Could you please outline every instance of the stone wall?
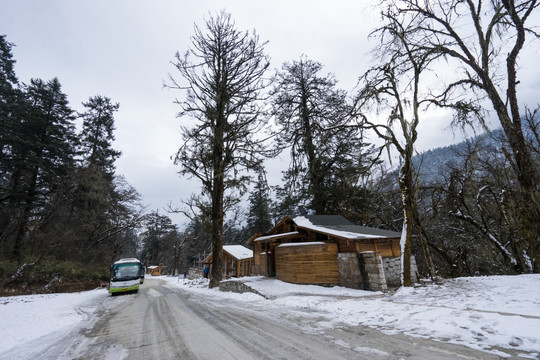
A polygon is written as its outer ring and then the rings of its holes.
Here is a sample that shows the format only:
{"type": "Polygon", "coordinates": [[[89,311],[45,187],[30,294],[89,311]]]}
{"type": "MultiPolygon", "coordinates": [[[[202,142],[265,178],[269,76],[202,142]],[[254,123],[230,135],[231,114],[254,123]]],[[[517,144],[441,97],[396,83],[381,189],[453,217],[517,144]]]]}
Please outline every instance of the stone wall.
{"type": "Polygon", "coordinates": [[[362,276],[360,271],[359,260],[358,256],[356,252],[352,252],[348,253],[338,253],[338,261],[339,281],[339,285],[344,287],[358,289],[364,289],[363,285],[362,276]]]}
{"type": "MultiPolygon", "coordinates": [[[[339,285],[349,288],[370,290],[375,291],[386,291],[390,287],[397,287],[401,286],[401,261],[400,257],[388,257],[382,258],[379,252],[369,251],[358,253],[338,253],[339,285]]],[[[413,282],[417,282],[417,268],[414,256],[411,259],[411,274],[413,282]]]]}
{"type": "Polygon", "coordinates": [[[383,265],[387,283],[388,287],[399,287],[401,284],[401,257],[388,257],[383,259],[383,265]]]}
{"type": "Polygon", "coordinates": [[[229,292],[241,293],[250,292],[262,296],[266,298],[266,296],[265,296],[249,286],[240,281],[234,280],[225,280],[220,282],[219,287],[220,291],[229,292]]]}
{"type": "Polygon", "coordinates": [[[384,268],[382,260],[380,253],[372,251],[364,252],[358,254],[359,263],[360,267],[360,272],[362,276],[363,282],[363,288],[366,290],[377,291],[381,291],[385,292],[388,288],[387,286],[384,268]]]}
{"type": "MultiPolygon", "coordinates": [[[[383,258],[383,265],[387,283],[388,287],[397,287],[401,286],[401,257],[396,257],[392,258],[388,257],[389,258],[383,258]]],[[[413,283],[417,282],[417,267],[415,257],[411,255],[411,276],[413,283]]]]}
{"type": "Polygon", "coordinates": [[[203,271],[202,269],[194,268],[189,268],[187,275],[187,279],[191,280],[204,277],[203,276],[203,271]]]}

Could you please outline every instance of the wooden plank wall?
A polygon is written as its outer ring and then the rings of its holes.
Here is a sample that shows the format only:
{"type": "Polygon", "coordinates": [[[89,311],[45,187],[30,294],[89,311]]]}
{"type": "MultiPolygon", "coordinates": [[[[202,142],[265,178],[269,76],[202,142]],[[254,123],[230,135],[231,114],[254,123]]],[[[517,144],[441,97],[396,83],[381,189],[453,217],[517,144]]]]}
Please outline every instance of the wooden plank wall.
{"type": "Polygon", "coordinates": [[[260,255],[262,251],[262,243],[260,242],[254,242],[253,245],[253,273],[256,275],[260,275],[261,255],[260,255]]]}
{"type": "Polygon", "coordinates": [[[255,275],[269,276],[268,270],[267,257],[266,253],[264,254],[260,254],[258,268],[258,274],[255,275]]]}
{"type": "Polygon", "coordinates": [[[243,260],[239,260],[236,264],[236,277],[240,277],[249,276],[251,275],[252,261],[251,259],[245,259],[243,260]]]}
{"type": "Polygon", "coordinates": [[[276,250],[276,277],[283,281],[302,284],[339,284],[339,276],[337,260],[337,256],[338,248],[336,243],[329,244],[318,244],[297,246],[279,247],[276,250]]]}
{"type": "Polygon", "coordinates": [[[379,251],[382,257],[397,257],[401,256],[401,251],[399,241],[399,239],[392,239],[386,240],[379,239],[372,241],[366,240],[356,243],[356,252],[359,253],[367,251],[379,251]]]}

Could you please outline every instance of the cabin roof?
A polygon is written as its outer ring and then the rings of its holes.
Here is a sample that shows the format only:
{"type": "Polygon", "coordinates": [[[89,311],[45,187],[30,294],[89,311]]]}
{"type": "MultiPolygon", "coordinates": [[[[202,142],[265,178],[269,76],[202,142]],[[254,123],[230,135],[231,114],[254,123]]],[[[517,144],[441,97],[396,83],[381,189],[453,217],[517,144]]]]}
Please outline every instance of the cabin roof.
{"type": "Polygon", "coordinates": [[[293,219],[294,223],[299,227],[329,234],[345,238],[354,239],[387,238],[400,238],[402,233],[398,232],[356,225],[339,215],[312,215],[310,216],[300,216],[293,219]]]}
{"type": "Polygon", "coordinates": [[[328,235],[351,240],[386,239],[397,239],[401,237],[401,233],[393,231],[356,225],[339,215],[310,215],[306,216],[300,216],[293,218],[286,216],[282,219],[266,234],[255,234],[248,240],[247,244],[253,244],[260,241],[268,242],[272,242],[277,239],[301,237],[305,237],[304,232],[295,231],[279,233],[283,226],[290,222],[294,223],[297,229],[302,229],[322,233],[328,235]]]}

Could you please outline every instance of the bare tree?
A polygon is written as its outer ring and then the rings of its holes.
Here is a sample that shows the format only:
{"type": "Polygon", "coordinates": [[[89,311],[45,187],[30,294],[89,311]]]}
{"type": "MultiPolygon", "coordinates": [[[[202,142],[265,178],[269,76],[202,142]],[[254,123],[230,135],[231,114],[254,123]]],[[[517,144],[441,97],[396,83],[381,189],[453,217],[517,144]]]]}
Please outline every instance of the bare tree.
{"type": "MultiPolygon", "coordinates": [[[[421,93],[421,78],[433,58],[431,53],[408,47],[408,39],[412,23],[408,24],[397,22],[392,13],[386,13],[382,17],[387,21],[385,25],[376,31],[380,36],[382,45],[377,52],[381,56],[382,64],[371,69],[361,78],[362,87],[357,98],[356,109],[362,113],[360,127],[373,130],[385,143],[384,147],[393,147],[399,155],[401,164],[399,176],[399,184],[401,195],[403,211],[403,224],[401,244],[402,250],[402,286],[412,286],[411,267],[413,229],[415,225],[421,230],[421,226],[416,203],[416,176],[412,160],[414,153],[414,147],[418,136],[417,129],[420,122],[421,110],[429,105],[429,95],[421,93]],[[386,116],[386,124],[377,123],[377,117],[366,116],[365,112],[373,108],[369,105],[374,105],[375,109],[382,115],[386,116]]],[[[432,276],[434,276],[434,265],[423,232],[420,230],[420,238],[426,261],[432,276]]]]}
{"type": "Polygon", "coordinates": [[[518,201],[523,225],[522,235],[529,239],[531,249],[536,249],[533,254],[535,271],[539,271],[540,257],[538,250],[538,239],[540,232],[540,187],[540,176],[523,133],[521,101],[518,95],[518,64],[527,36],[540,37],[532,28],[527,26],[539,4],[537,0],[496,0],[487,2],[479,0],[450,0],[431,1],[405,0],[382,1],[389,6],[385,14],[391,14],[397,24],[411,23],[415,25],[406,41],[409,47],[431,53],[435,56],[444,56],[446,66],[452,69],[440,83],[444,85],[434,100],[438,106],[456,109],[456,123],[463,124],[478,120],[483,123],[482,101],[486,99],[491,105],[507,138],[511,150],[506,154],[513,167],[520,188],[518,201]]]}
{"type": "Polygon", "coordinates": [[[222,278],[222,258],[224,207],[224,201],[234,189],[243,189],[249,179],[245,170],[254,169],[260,165],[261,157],[266,151],[261,140],[256,138],[256,134],[260,134],[264,124],[260,103],[259,93],[265,86],[263,75],[269,65],[269,60],[263,51],[265,43],[261,43],[256,33],[242,32],[236,29],[230,15],[222,11],[218,15],[207,20],[204,29],[194,26],[195,33],[191,39],[193,47],[182,56],[178,52],[173,63],[183,81],[177,81],[173,76],[169,76],[170,82],[169,87],[181,90],[186,94],[184,99],[175,101],[182,107],[178,117],[190,116],[197,121],[193,126],[182,126],[183,136],[183,144],[174,157],[175,163],[181,165],[180,174],[196,178],[202,183],[203,193],[209,194],[212,224],[212,248],[213,260],[210,287],[217,286],[222,278]]]}

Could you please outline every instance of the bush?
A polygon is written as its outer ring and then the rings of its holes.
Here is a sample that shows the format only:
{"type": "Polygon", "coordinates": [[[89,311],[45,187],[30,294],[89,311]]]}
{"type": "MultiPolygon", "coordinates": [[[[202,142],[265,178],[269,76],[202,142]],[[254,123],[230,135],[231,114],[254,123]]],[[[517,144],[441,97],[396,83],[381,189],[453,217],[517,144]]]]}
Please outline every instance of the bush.
{"type": "Polygon", "coordinates": [[[1,280],[10,275],[15,273],[15,272],[17,268],[17,262],[13,260],[0,260],[0,280],[1,280]]]}
{"type": "Polygon", "coordinates": [[[49,292],[79,291],[94,288],[109,280],[109,269],[107,265],[82,264],[70,261],[60,261],[52,257],[29,261],[19,266],[15,261],[5,260],[0,261],[0,283],[4,289],[3,294],[19,294],[49,292]]]}

